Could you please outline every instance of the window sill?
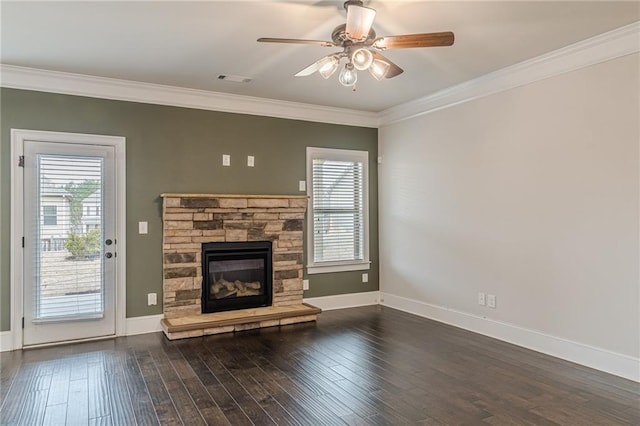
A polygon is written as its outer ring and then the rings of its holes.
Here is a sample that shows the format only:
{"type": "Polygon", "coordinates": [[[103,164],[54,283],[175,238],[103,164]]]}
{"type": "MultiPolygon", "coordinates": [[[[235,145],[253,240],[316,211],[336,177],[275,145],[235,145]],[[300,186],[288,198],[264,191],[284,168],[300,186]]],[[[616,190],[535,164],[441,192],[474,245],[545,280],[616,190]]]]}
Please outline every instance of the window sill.
{"type": "Polygon", "coordinates": [[[370,261],[364,261],[366,262],[350,263],[329,264],[325,265],[307,265],[307,274],[311,275],[315,274],[352,271],[366,270],[370,270],[370,261]]]}

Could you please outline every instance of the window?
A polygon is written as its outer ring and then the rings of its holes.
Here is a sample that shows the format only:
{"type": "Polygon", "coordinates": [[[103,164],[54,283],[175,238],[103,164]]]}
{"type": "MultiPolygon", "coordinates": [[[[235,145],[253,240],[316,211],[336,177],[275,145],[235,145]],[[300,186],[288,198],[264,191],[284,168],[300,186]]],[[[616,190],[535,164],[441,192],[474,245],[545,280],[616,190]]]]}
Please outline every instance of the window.
{"type": "Polygon", "coordinates": [[[57,206],[43,206],[43,225],[53,225],[53,226],[57,225],[57,206]]]}
{"type": "Polygon", "coordinates": [[[308,194],[310,198],[308,250],[308,274],[369,269],[368,200],[368,152],[333,149],[314,148],[308,147],[307,152],[307,170],[308,194]]]}

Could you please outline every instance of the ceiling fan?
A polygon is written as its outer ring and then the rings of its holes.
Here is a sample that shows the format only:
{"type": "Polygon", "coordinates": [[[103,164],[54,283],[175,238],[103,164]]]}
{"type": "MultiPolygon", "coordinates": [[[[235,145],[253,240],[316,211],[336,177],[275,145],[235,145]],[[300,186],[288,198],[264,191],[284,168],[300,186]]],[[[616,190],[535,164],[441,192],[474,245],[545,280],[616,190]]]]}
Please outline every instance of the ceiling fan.
{"type": "Polygon", "coordinates": [[[339,67],[341,59],[346,58],[346,63],[339,75],[339,82],[346,87],[354,86],[357,80],[357,70],[363,71],[367,69],[375,79],[392,78],[402,73],[403,69],[378,52],[393,49],[445,46],[451,46],[454,42],[454,34],[450,32],[441,32],[377,37],[372,25],[376,14],[376,10],[363,6],[362,0],[347,0],[344,4],[347,14],[346,24],[338,25],[331,34],[331,41],[279,38],[258,38],[258,42],[303,44],[342,48],[342,51],[333,53],[323,57],[294,75],[298,77],[310,75],[317,71],[322,77],[326,79],[333,75],[339,67]]]}

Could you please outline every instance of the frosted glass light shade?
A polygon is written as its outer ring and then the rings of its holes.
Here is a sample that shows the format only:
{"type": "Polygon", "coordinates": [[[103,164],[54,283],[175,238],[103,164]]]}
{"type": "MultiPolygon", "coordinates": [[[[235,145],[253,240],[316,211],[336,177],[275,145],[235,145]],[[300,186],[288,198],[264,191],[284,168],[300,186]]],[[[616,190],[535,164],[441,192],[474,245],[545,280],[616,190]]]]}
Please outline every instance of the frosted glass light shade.
{"type": "Polygon", "coordinates": [[[338,59],[334,56],[329,56],[320,60],[318,72],[324,79],[327,79],[333,75],[337,69],[339,65],[338,59]]]}
{"type": "Polygon", "coordinates": [[[340,73],[339,78],[339,82],[343,85],[348,87],[352,86],[356,83],[357,79],[357,73],[353,66],[354,65],[350,63],[346,63],[345,67],[340,73]]]}
{"type": "Polygon", "coordinates": [[[367,38],[377,12],[373,9],[355,5],[349,5],[347,9],[347,20],[345,32],[348,38],[355,41],[362,41],[367,38]]]}
{"type": "Polygon", "coordinates": [[[364,70],[368,69],[371,65],[374,59],[373,54],[368,50],[364,48],[360,48],[355,51],[352,56],[352,62],[354,66],[357,70],[364,70]]]}
{"type": "Polygon", "coordinates": [[[384,78],[389,70],[391,64],[381,60],[377,59],[373,61],[373,62],[369,68],[369,71],[372,76],[378,80],[380,80],[384,78]]]}

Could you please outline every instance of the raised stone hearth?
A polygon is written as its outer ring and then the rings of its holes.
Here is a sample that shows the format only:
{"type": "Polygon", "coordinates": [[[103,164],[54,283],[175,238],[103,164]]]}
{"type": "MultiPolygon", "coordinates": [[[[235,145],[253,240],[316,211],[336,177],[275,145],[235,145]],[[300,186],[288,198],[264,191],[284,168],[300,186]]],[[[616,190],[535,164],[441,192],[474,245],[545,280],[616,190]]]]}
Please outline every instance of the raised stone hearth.
{"type": "Polygon", "coordinates": [[[162,320],[162,328],[168,338],[172,340],[177,339],[224,333],[293,324],[303,322],[315,321],[321,309],[307,304],[300,304],[275,307],[275,306],[229,311],[162,320]]]}
{"type": "Polygon", "coordinates": [[[234,326],[214,327],[208,326],[209,331],[223,332],[244,329],[241,324],[251,324],[250,328],[273,326],[315,320],[319,311],[308,312],[303,307],[303,291],[302,287],[303,267],[303,224],[307,203],[307,196],[258,195],[174,194],[168,193],[161,195],[163,199],[163,310],[164,314],[163,327],[167,336],[172,339],[207,334],[201,324],[210,322],[210,316],[223,313],[210,314],[205,321],[201,309],[202,262],[201,255],[202,243],[232,241],[236,242],[257,241],[271,241],[273,245],[273,308],[290,306],[283,318],[267,320],[252,319],[256,310],[245,310],[246,318],[242,318],[243,314],[234,314],[234,326]],[[180,324],[179,332],[169,332],[171,325],[180,324]],[[293,314],[300,306],[300,315],[293,314]]]}

